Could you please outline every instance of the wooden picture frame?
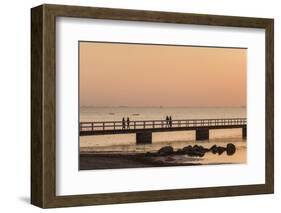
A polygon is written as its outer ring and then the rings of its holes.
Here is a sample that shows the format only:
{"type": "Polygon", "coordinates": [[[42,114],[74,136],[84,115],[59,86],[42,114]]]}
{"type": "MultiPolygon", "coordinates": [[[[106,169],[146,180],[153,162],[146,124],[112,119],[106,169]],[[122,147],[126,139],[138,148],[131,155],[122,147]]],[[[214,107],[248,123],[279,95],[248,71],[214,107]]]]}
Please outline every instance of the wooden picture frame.
{"type": "Polygon", "coordinates": [[[261,194],[274,193],[274,188],[274,78],[274,19],[208,15],[177,13],[134,10],[102,8],[73,6],[53,5],[45,4],[31,9],[31,204],[44,208],[75,206],[108,204],[142,202],[214,197],[261,194]],[[101,19],[169,23],[237,27],[258,28],[265,29],[266,39],[266,74],[266,118],[265,122],[266,128],[266,137],[259,140],[266,140],[266,153],[265,184],[200,188],[129,192],[60,196],[56,196],[56,66],[56,17],[90,18],[101,19]]]}

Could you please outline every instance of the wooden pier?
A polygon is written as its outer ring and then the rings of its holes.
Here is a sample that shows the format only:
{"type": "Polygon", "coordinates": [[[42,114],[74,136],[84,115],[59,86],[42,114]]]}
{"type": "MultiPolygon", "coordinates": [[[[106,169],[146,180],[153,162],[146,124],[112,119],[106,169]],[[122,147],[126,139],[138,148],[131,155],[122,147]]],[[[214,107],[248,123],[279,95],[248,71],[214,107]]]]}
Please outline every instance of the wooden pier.
{"type": "Polygon", "coordinates": [[[80,122],[80,136],[100,135],[117,134],[136,134],[136,138],[137,144],[147,144],[152,143],[152,133],[155,132],[185,131],[192,130],[196,131],[196,140],[209,140],[209,130],[216,129],[225,129],[242,128],[242,137],[246,139],[247,126],[247,122],[246,118],[230,118],[228,119],[194,119],[174,120],[170,121],[164,120],[143,120],[133,121],[135,120],[129,122],[125,121],[125,123],[121,121],[110,121],[84,122],[80,122]]]}

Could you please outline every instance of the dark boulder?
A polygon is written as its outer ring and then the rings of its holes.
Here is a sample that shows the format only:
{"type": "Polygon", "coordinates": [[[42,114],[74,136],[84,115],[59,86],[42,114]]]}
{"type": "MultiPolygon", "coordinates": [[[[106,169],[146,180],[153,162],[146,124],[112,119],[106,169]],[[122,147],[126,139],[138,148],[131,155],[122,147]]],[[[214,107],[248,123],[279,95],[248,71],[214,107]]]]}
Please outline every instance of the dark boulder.
{"type": "Polygon", "coordinates": [[[228,143],[226,149],[227,155],[233,155],[236,151],[236,146],[234,144],[230,143],[228,143]]]}
{"type": "Polygon", "coordinates": [[[196,150],[193,151],[191,156],[202,157],[205,155],[205,152],[200,151],[196,150]]]}
{"type": "Polygon", "coordinates": [[[227,150],[226,149],[225,147],[218,146],[220,147],[217,147],[217,153],[220,155],[227,150]]]}
{"type": "Polygon", "coordinates": [[[182,149],[184,153],[190,156],[203,157],[205,155],[205,151],[204,147],[196,145],[193,146],[193,148],[190,144],[189,146],[185,147],[182,149]]]}
{"type": "Polygon", "coordinates": [[[201,146],[195,145],[193,148],[193,150],[200,152],[205,153],[209,151],[209,149],[205,148],[204,147],[200,145],[201,146]]]}
{"type": "Polygon", "coordinates": [[[203,149],[203,147],[202,146],[194,145],[193,147],[193,151],[202,151],[203,149]]]}
{"type": "Polygon", "coordinates": [[[214,145],[208,150],[214,154],[218,153],[218,147],[215,145],[214,145]]]}
{"type": "Polygon", "coordinates": [[[183,154],[184,153],[185,154],[189,154],[193,151],[193,147],[190,145],[185,147],[182,149],[183,154]]]}
{"type": "Polygon", "coordinates": [[[196,145],[193,147],[193,154],[196,156],[202,157],[206,154],[205,153],[204,147],[196,145]]]}
{"type": "Polygon", "coordinates": [[[164,146],[166,147],[161,147],[163,148],[159,149],[158,153],[160,156],[164,156],[169,155],[174,153],[173,147],[169,146],[164,146]]]}

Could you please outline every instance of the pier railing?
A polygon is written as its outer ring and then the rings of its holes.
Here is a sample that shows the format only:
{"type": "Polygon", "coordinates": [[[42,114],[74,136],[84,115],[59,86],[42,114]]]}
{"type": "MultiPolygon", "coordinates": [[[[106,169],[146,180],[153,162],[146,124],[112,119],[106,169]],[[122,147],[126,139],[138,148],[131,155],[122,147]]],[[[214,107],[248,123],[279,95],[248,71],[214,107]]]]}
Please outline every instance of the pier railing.
{"type": "Polygon", "coordinates": [[[134,120],[128,122],[116,121],[106,121],[84,122],[80,122],[80,132],[92,132],[99,131],[97,132],[106,131],[111,131],[134,130],[157,129],[165,129],[165,128],[169,129],[176,128],[176,129],[181,128],[185,128],[208,127],[219,127],[240,126],[248,124],[246,118],[227,118],[225,119],[192,119],[174,120],[168,121],[170,120],[138,120],[134,121],[134,120]]]}

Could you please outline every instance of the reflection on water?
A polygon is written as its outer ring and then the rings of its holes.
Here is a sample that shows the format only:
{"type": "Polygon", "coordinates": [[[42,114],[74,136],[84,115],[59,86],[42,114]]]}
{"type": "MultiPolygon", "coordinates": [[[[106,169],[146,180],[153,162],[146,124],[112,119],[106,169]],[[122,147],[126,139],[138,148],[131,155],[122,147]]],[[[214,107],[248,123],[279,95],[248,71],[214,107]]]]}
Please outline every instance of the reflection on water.
{"type": "MultiPolygon", "coordinates": [[[[156,152],[164,146],[172,146],[175,151],[189,145],[195,145],[195,144],[204,146],[205,148],[209,148],[213,145],[221,146],[226,147],[227,143],[231,143],[235,144],[236,148],[236,152],[233,156],[229,156],[224,153],[221,155],[215,155],[210,153],[206,153],[204,157],[200,158],[196,157],[190,157],[186,155],[182,155],[174,156],[168,158],[169,162],[174,163],[189,163],[210,164],[233,163],[246,163],[246,141],[239,137],[217,138],[213,138],[208,141],[183,140],[175,141],[169,141],[166,134],[166,141],[164,141],[162,137],[159,136],[158,141],[153,141],[153,144],[140,145],[136,145],[135,141],[133,140],[129,142],[129,140],[134,138],[130,135],[126,143],[118,144],[110,144],[112,145],[104,144],[101,145],[100,141],[103,141],[102,138],[110,137],[110,139],[113,139],[113,136],[91,136],[86,140],[84,139],[87,137],[80,137],[81,142],[80,151],[82,153],[106,153],[110,154],[117,153],[122,154],[135,153],[139,153],[156,152]],[[95,144],[95,137],[97,138],[95,144]]],[[[154,160],[157,161],[167,161],[167,157],[155,157],[154,160]]],[[[127,136],[126,135],[115,135],[122,138],[127,136]]],[[[177,138],[184,135],[178,133],[177,138]]]]}

